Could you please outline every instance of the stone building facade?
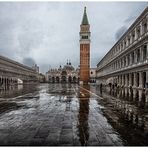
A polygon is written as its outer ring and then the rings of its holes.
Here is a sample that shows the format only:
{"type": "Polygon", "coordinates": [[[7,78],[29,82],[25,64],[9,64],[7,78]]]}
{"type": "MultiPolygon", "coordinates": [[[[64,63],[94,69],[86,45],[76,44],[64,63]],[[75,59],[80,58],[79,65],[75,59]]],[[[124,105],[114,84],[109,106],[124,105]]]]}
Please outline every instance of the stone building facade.
{"type": "Polygon", "coordinates": [[[142,13],[129,28],[117,42],[109,51],[97,65],[97,83],[98,85],[103,84],[109,87],[109,89],[123,88],[125,96],[131,96],[135,99],[137,98],[140,102],[143,98],[147,103],[148,101],[148,49],[148,6],[142,13]]]}
{"type": "Polygon", "coordinates": [[[32,68],[15,61],[8,58],[0,55],[0,89],[6,89],[10,86],[15,85],[13,84],[24,83],[31,83],[38,82],[38,75],[39,73],[37,72],[32,68]]]}
{"type": "Polygon", "coordinates": [[[59,68],[53,69],[49,69],[48,73],[47,71],[46,74],[46,82],[53,83],[78,83],[79,81],[79,71],[78,67],[76,70],[72,65],[71,62],[67,62],[66,65],[63,66],[63,68],[60,64],[59,68]]]}
{"type": "Polygon", "coordinates": [[[89,74],[90,68],[90,27],[87,16],[86,12],[86,8],[85,6],[83,17],[82,22],[80,26],[80,84],[84,84],[85,83],[87,84],[90,80],[90,72],[89,74]]]}

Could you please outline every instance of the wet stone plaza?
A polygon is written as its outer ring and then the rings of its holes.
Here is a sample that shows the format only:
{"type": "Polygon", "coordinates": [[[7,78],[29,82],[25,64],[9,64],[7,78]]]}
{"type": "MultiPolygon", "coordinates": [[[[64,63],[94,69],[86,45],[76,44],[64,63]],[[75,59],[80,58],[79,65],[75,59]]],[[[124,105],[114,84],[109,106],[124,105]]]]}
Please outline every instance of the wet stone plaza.
{"type": "Polygon", "coordinates": [[[81,86],[74,84],[40,84],[38,85],[29,85],[19,86],[16,88],[10,88],[7,90],[0,90],[0,145],[16,146],[120,146],[125,145],[132,146],[139,145],[141,146],[148,145],[148,112],[146,104],[140,104],[123,97],[118,97],[113,93],[108,93],[104,92],[98,87],[93,85],[81,86]]]}

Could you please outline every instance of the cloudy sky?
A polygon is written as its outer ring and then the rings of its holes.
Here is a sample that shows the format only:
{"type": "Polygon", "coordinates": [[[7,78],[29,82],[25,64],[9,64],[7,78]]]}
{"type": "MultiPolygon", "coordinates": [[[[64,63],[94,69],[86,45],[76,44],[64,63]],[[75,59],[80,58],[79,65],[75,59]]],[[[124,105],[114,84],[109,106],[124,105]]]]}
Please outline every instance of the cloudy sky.
{"type": "Polygon", "coordinates": [[[140,14],[148,5],[148,2],[0,2],[0,55],[8,57],[22,63],[26,64],[30,66],[34,63],[38,64],[40,67],[40,71],[44,73],[50,68],[58,67],[61,63],[63,66],[66,62],[69,58],[73,64],[76,68],[79,64],[79,38],[80,24],[82,19],[84,6],[88,7],[87,8],[87,12],[89,21],[91,28],[91,67],[96,67],[96,65],[99,61],[110,49],[120,37],[135,20],[140,14]]]}

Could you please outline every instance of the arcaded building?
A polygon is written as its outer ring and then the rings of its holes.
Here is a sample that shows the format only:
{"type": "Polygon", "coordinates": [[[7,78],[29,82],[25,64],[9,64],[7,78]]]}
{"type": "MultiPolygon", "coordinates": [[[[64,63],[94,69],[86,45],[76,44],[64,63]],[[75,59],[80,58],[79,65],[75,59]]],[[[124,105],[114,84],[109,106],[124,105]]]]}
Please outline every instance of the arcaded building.
{"type": "Polygon", "coordinates": [[[78,83],[79,81],[79,71],[78,67],[76,70],[72,65],[71,62],[68,62],[62,67],[60,64],[59,68],[51,69],[50,68],[48,72],[46,72],[46,81],[50,83],[78,83]]]}
{"type": "Polygon", "coordinates": [[[109,84],[110,88],[120,88],[124,89],[125,96],[133,96],[133,98],[137,98],[140,102],[143,98],[147,103],[148,99],[148,47],[148,6],[142,13],[129,28],[117,42],[109,51],[97,65],[97,83],[98,85],[102,84],[108,86],[109,84]]]}

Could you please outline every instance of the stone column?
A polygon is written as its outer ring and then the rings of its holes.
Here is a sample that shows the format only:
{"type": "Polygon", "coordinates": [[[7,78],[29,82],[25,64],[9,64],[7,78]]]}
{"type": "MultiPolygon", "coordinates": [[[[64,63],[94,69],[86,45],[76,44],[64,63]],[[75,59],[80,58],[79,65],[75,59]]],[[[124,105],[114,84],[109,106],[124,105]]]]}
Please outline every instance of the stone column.
{"type": "Polygon", "coordinates": [[[124,69],[125,65],[124,58],[122,58],[123,66],[122,66],[124,69]]]}
{"type": "Polygon", "coordinates": [[[131,90],[132,92],[132,73],[129,73],[129,90],[128,88],[129,93],[129,97],[131,97],[132,93],[131,90]]]}
{"type": "Polygon", "coordinates": [[[144,48],[140,47],[140,62],[143,62],[143,49],[144,48]]]}
{"type": "Polygon", "coordinates": [[[148,83],[148,71],[146,71],[146,83],[148,83]]]}
{"type": "Polygon", "coordinates": [[[143,26],[141,21],[140,26],[140,37],[143,33],[143,26]]]}
{"type": "Polygon", "coordinates": [[[136,98],[137,90],[137,84],[138,86],[137,81],[137,73],[134,73],[134,79],[133,92],[133,98],[135,99],[136,98]]]}
{"type": "Polygon", "coordinates": [[[134,74],[134,86],[137,87],[138,87],[138,82],[137,84],[138,79],[136,71],[134,74]]]}
{"type": "Polygon", "coordinates": [[[124,75],[122,75],[122,85],[124,88],[124,75]]]}
{"type": "Polygon", "coordinates": [[[130,53],[130,60],[129,65],[132,65],[132,53],[130,53]]]}
{"type": "Polygon", "coordinates": [[[127,87],[127,74],[125,74],[125,87],[127,87]]]}
{"type": "Polygon", "coordinates": [[[126,66],[128,66],[128,56],[126,56],[126,66]]]}
{"type": "Polygon", "coordinates": [[[128,89],[128,83],[127,74],[125,74],[125,97],[127,97],[128,89]]]}
{"type": "Polygon", "coordinates": [[[139,96],[139,101],[141,101],[143,92],[143,82],[144,84],[143,79],[143,72],[139,72],[139,88],[141,89],[138,90],[139,96]]]}
{"type": "Polygon", "coordinates": [[[137,38],[137,28],[135,28],[135,41],[137,38]]]}
{"type": "Polygon", "coordinates": [[[129,87],[132,86],[132,73],[129,73],[129,87]]]}
{"type": "Polygon", "coordinates": [[[137,53],[135,49],[134,54],[134,63],[137,63],[137,53]]]}
{"type": "Polygon", "coordinates": [[[125,48],[124,40],[122,41],[123,45],[123,51],[125,48]]]}
{"type": "Polygon", "coordinates": [[[139,88],[143,88],[143,82],[144,84],[143,79],[143,72],[139,72],[139,88]]]}
{"type": "Polygon", "coordinates": [[[122,86],[122,75],[120,75],[120,86],[122,86]]]}
{"type": "Polygon", "coordinates": [[[148,14],[146,17],[147,27],[147,31],[148,29],[148,14]]]}
{"type": "MultiPolygon", "coordinates": [[[[146,58],[148,62],[148,43],[146,43],[146,47],[147,53],[146,58]]],[[[147,24],[147,26],[148,26],[148,25],[147,24]]]]}
{"type": "MultiPolygon", "coordinates": [[[[146,102],[148,102],[148,88],[145,89],[146,93],[145,91],[146,95],[146,102]]],[[[146,71],[146,82],[148,86],[148,71],[146,71]]]]}
{"type": "Polygon", "coordinates": [[[121,44],[119,46],[120,48],[119,53],[122,49],[121,44]]]}
{"type": "Polygon", "coordinates": [[[127,75],[127,86],[129,86],[129,72],[127,75]]]}

